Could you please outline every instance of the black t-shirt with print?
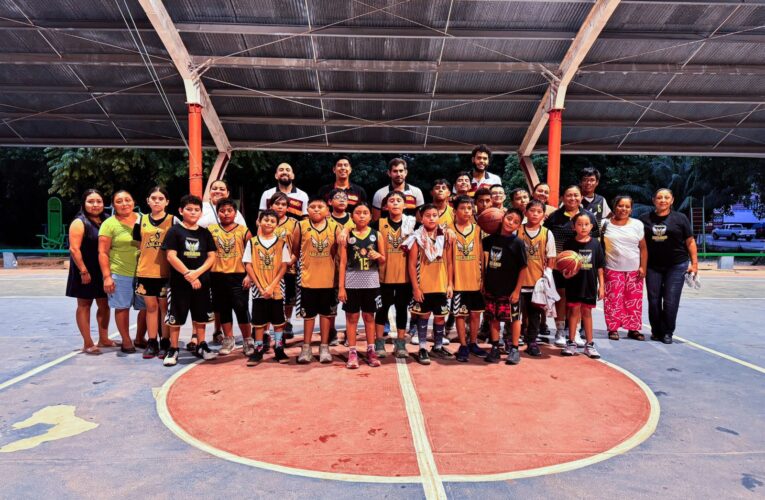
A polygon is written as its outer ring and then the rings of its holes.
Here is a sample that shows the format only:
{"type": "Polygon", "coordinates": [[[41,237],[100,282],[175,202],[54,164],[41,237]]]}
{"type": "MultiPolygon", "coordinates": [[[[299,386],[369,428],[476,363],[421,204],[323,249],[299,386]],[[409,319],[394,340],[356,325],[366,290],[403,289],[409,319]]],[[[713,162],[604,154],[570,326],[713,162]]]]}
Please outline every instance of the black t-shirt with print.
{"type": "MultiPolygon", "coordinates": [[[[544,227],[548,228],[553,234],[555,241],[557,254],[564,250],[564,245],[570,240],[574,239],[576,235],[571,219],[575,214],[569,215],[564,208],[559,208],[554,212],[545,220],[544,227]]],[[[595,216],[590,212],[581,207],[578,213],[585,213],[589,216],[592,227],[590,235],[594,238],[599,239],[601,235],[599,225],[595,216]]]]}
{"type": "Polygon", "coordinates": [[[639,217],[644,225],[645,237],[648,253],[648,267],[655,269],[663,269],[686,262],[690,259],[685,241],[693,235],[689,220],[684,214],[673,211],[664,216],[658,216],[654,210],[639,217]]]}
{"type": "MultiPolygon", "coordinates": [[[[182,224],[177,224],[168,229],[162,248],[164,250],[176,250],[178,259],[186,265],[189,270],[194,270],[202,266],[207,258],[209,252],[216,252],[216,247],[214,241],[210,232],[205,228],[199,227],[193,230],[187,228],[182,224]]],[[[174,283],[178,284],[187,282],[183,275],[176,270],[171,265],[171,275],[170,279],[171,287],[174,283]]],[[[198,278],[204,285],[208,284],[209,278],[209,270],[198,278]]]]}
{"type": "Polygon", "coordinates": [[[527,259],[524,243],[514,235],[506,236],[499,234],[493,234],[482,239],[483,251],[489,255],[484,272],[484,288],[485,292],[494,296],[510,296],[517,285],[519,274],[527,265],[527,259]]]}
{"type": "Polygon", "coordinates": [[[565,281],[566,296],[578,299],[597,300],[598,292],[598,269],[604,268],[605,264],[605,257],[600,243],[596,238],[591,238],[588,242],[583,243],[571,238],[565,245],[563,250],[572,250],[578,253],[583,261],[582,267],[578,273],[565,281]]]}

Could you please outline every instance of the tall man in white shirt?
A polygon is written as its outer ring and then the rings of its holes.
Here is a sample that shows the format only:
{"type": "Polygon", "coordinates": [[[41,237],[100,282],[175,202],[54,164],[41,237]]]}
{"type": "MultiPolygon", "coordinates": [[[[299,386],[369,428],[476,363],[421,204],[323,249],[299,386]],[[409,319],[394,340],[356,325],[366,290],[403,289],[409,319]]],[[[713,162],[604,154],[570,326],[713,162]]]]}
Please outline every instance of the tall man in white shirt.
{"type": "Polygon", "coordinates": [[[373,197],[372,204],[372,217],[375,222],[382,216],[386,216],[385,209],[382,205],[382,202],[389,192],[396,191],[403,193],[405,202],[404,213],[408,215],[417,216],[417,209],[424,204],[424,199],[422,191],[417,187],[406,183],[406,179],[408,172],[407,164],[405,160],[401,158],[394,158],[388,164],[388,175],[391,181],[390,184],[376,191],[373,197]]]}
{"type": "Polygon", "coordinates": [[[292,167],[287,163],[280,163],[276,169],[275,178],[277,181],[277,186],[267,190],[262,194],[259,206],[260,211],[268,208],[267,205],[268,201],[277,190],[284,193],[288,196],[288,203],[287,216],[300,220],[304,218],[307,214],[308,196],[305,192],[295,187],[293,183],[295,176],[292,167]]]}

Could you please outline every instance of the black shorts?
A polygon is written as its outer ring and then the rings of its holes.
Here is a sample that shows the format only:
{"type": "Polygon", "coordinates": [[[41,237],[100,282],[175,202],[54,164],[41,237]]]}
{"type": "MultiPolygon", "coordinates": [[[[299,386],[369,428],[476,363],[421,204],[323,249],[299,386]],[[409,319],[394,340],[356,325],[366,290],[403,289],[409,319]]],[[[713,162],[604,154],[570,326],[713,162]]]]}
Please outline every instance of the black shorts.
{"type": "Polygon", "coordinates": [[[299,296],[296,303],[298,309],[297,316],[306,319],[310,319],[316,316],[332,317],[336,316],[337,310],[337,294],[335,289],[331,288],[311,288],[299,287],[298,292],[299,296]]]}
{"type": "Polygon", "coordinates": [[[214,321],[214,315],[212,306],[211,293],[209,286],[205,284],[199,290],[193,290],[190,283],[180,283],[171,286],[168,292],[168,311],[165,319],[165,323],[171,326],[181,326],[185,324],[187,316],[191,312],[192,321],[199,323],[209,323],[214,321]]]}
{"type": "Polygon", "coordinates": [[[566,280],[562,273],[554,269],[552,270],[555,285],[556,289],[560,290],[565,288],[566,280]]]}
{"type": "Polygon", "coordinates": [[[217,273],[211,273],[211,283],[213,306],[213,310],[219,314],[221,324],[233,323],[233,318],[232,309],[236,315],[238,324],[246,324],[250,322],[250,317],[248,308],[249,302],[248,291],[242,287],[242,283],[246,274],[242,273],[217,273]]]}
{"type": "Polygon", "coordinates": [[[567,293],[566,299],[567,307],[573,307],[579,305],[585,308],[591,309],[595,308],[597,303],[597,299],[590,297],[580,297],[572,294],[570,295],[567,293]]]}
{"type": "Polygon", "coordinates": [[[410,312],[413,314],[423,315],[431,313],[435,316],[445,316],[449,314],[449,309],[446,293],[426,293],[423,298],[424,298],[423,302],[418,302],[413,300],[409,308],[410,312]]]}
{"type": "Polygon", "coordinates": [[[451,303],[451,314],[456,317],[465,317],[470,315],[470,313],[479,313],[484,311],[486,307],[484,299],[480,291],[455,291],[451,303]]]}
{"type": "Polygon", "coordinates": [[[360,311],[366,313],[376,313],[382,306],[382,300],[379,287],[370,289],[346,289],[347,296],[347,300],[342,309],[347,313],[357,313],[360,311]]]}
{"type": "Polygon", "coordinates": [[[257,328],[264,327],[270,324],[275,328],[283,326],[286,323],[284,314],[283,301],[278,299],[268,299],[258,298],[252,300],[252,325],[257,328]]]}
{"type": "Polygon", "coordinates": [[[150,278],[136,277],[135,282],[135,294],[141,296],[157,297],[164,298],[167,296],[168,286],[168,278],[150,278]]]}
{"type": "Polygon", "coordinates": [[[288,273],[283,276],[283,291],[284,302],[283,300],[285,306],[295,306],[296,302],[296,275],[288,273]]]}
{"type": "Polygon", "coordinates": [[[494,296],[486,294],[485,299],[486,308],[485,311],[485,316],[488,321],[499,321],[501,322],[516,321],[520,320],[520,301],[516,303],[510,303],[510,296],[494,296]]]}
{"type": "Polygon", "coordinates": [[[407,283],[397,284],[391,284],[381,283],[380,292],[382,300],[382,306],[376,314],[375,323],[379,325],[384,325],[388,320],[388,315],[391,304],[395,307],[396,313],[396,328],[400,330],[406,329],[408,313],[408,306],[410,305],[412,297],[412,289],[411,284],[407,283]]]}

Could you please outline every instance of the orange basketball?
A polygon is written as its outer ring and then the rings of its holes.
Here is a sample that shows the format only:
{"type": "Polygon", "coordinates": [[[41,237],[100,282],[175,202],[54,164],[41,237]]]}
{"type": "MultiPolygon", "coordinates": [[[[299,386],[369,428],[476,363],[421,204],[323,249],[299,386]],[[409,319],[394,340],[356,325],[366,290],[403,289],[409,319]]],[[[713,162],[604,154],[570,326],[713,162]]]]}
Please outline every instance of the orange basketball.
{"type": "Polygon", "coordinates": [[[580,271],[582,264],[582,260],[579,254],[572,250],[566,250],[558,254],[556,261],[556,268],[559,272],[569,274],[567,275],[573,276],[580,271]]]}
{"type": "Polygon", "coordinates": [[[477,223],[481,229],[487,233],[492,234],[496,233],[501,226],[504,215],[504,211],[499,208],[491,207],[484,210],[477,218],[477,223]]]}

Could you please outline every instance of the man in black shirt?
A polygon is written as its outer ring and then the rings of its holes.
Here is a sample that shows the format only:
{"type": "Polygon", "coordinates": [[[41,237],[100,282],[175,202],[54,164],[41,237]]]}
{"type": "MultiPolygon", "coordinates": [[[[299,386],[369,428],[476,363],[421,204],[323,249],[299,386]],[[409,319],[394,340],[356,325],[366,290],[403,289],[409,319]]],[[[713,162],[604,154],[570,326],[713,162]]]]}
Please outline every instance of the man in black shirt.
{"type": "Polygon", "coordinates": [[[335,175],[335,182],[321,187],[318,192],[318,196],[322,197],[325,201],[329,202],[329,196],[332,191],[336,189],[345,191],[348,196],[348,201],[347,212],[352,213],[353,209],[359,202],[366,201],[367,196],[364,188],[349,181],[352,170],[350,159],[346,156],[340,156],[333,167],[333,171],[335,175]]]}

